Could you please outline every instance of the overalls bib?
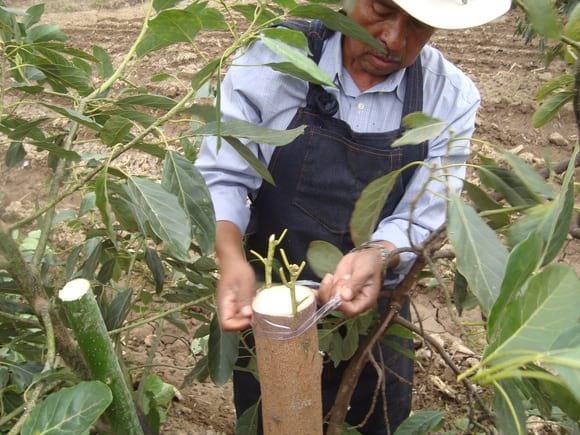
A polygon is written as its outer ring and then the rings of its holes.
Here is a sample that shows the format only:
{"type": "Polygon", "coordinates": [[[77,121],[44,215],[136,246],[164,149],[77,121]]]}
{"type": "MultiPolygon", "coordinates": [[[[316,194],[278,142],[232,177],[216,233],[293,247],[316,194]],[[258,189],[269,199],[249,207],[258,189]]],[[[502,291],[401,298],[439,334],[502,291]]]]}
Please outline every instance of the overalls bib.
{"type": "MultiPolygon", "coordinates": [[[[288,129],[306,125],[305,133],[289,144],[275,150],[268,167],[277,186],[264,182],[253,202],[245,249],[265,253],[270,234],[280,235],[284,229],[289,230],[282,245],[291,263],[299,263],[305,259],[308,246],[314,240],[325,240],[346,253],[354,247],[349,230],[349,222],[356,201],[365,187],[373,180],[411,162],[424,160],[427,155],[427,143],[391,148],[392,142],[403,134],[403,128],[383,133],[355,133],[346,122],[332,117],[338,111],[338,101],[319,85],[310,84],[305,106],[298,109],[288,129]]],[[[387,407],[391,433],[410,412],[413,361],[383,344],[382,353],[385,361],[387,384],[387,407]],[[410,383],[401,382],[398,377],[405,379],[410,383]]],[[[351,425],[358,425],[367,414],[372,401],[377,379],[375,368],[369,363],[363,372],[354,393],[347,419],[351,425]]],[[[419,58],[405,73],[406,89],[402,116],[423,109],[423,82],[421,62],[419,58]]],[[[234,376],[234,399],[238,416],[257,401],[259,394],[259,385],[253,376],[247,372],[235,371],[234,376]]],[[[318,21],[285,23],[287,27],[303,31],[307,35],[313,60],[319,63],[324,41],[334,33],[318,21]]],[[[322,379],[324,415],[331,409],[347,360],[335,368],[332,362],[325,360],[322,379]]],[[[390,216],[400,200],[414,172],[414,167],[403,172],[389,197],[380,218],[390,216]]],[[[375,410],[364,427],[358,430],[365,434],[387,434],[380,395],[375,410]]],[[[300,278],[318,280],[308,266],[300,278]]],[[[399,345],[412,350],[412,341],[398,339],[399,345]]],[[[258,277],[264,276],[261,263],[253,262],[258,277]]],[[[408,303],[401,315],[409,316],[408,303]]],[[[245,365],[248,358],[240,358],[239,365],[245,365]]]]}

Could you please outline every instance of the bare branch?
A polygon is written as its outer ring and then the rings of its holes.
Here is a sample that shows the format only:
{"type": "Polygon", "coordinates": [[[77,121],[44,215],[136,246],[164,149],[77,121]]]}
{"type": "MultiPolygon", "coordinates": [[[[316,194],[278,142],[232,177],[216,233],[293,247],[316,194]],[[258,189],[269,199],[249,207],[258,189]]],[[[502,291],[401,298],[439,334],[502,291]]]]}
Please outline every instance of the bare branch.
{"type": "MultiPolygon", "coordinates": [[[[396,316],[393,320],[393,322],[406,328],[420,336],[431,345],[431,347],[435,349],[454,373],[459,376],[462,372],[455,364],[449,355],[444,349],[439,342],[429,335],[425,333],[419,328],[411,322],[405,319],[400,316],[396,316]]],[[[483,400],[473,385],[467,379],[463,379],[462,382],[472,397],[474,397],[480,408],[488,417],[492,417],[493,415],[492,411],[488,409],[483,400]]]]}

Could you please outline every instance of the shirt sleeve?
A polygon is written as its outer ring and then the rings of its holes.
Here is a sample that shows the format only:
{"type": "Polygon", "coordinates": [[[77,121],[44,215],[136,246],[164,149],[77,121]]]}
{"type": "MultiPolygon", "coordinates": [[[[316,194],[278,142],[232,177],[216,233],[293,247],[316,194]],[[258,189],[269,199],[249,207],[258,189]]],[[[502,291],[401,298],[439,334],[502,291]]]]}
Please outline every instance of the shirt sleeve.
{"type": "MultiPolygon", "coordinates": [[[[403,196],[392,215],[382,220],[371,237],[373,241],[383,240],[391,242],[398,248],[405,248],[420,244],[428,237],[430,233],[440,227],[446,220],[447,195],[460,193],[466,171],[465,164],[469,156],[469,143],[474,130],[476,113],[481,99],[474,86],[468,99],[462,99],[451,109],[447,119],[452,119],[446,131],[440,136],[429,143],[429,152],[424,164],[418,167],[409,183],[403,196]]],[[[398,266],[385,284],[394,285],[401,281],[411,268],[416,258],[413,253],[401,253],[398,266]]]]}
{"type": "MultiPolygon", "coordinates": [[[[221,85],[221,112],[223,121],[242,120],[250,122],[259,126],[276,124],[287,125],[291,119],[284,119],[288,115],[280,110],[281,106],[273,101],[274,95],[287,101],[296,101],[297,108],[304,92],[303,86],[292,78],[276,72],[263,64],[279,60],[273,52],[257,41],[240,56],[229,69],[221,85]]],[[[195,164],[206,181],[212,200],[217,221],[224,220],[232,222],[240,229],[241,233],[245,233],[250,217],[250,210],[248,204],[248,196],[257,192],[261,185],[262,178],[243,157],[223,139],[218,150],[216,137],[206,137],[203,141],[195,164]]],[[[274,151],[273,147],[243,140],[242,141],[259,160],[267,166],[274,151]]]]}

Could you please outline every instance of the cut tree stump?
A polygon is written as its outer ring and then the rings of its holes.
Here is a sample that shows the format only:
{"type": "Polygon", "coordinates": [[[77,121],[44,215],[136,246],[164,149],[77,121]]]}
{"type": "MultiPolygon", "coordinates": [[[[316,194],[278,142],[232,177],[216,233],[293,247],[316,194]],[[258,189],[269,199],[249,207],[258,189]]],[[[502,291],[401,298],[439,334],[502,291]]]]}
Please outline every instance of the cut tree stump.
{"type": "Polygon", "coordinates": [[[277,286],[261,290],[253,303],[254,317],[254,329],[262,402],[262,420],[265,435],[318,435],[323,433],[322,399],[321,387],[322,358],[319,352],[316,323],[297,337],[286,339],[276,336],[282,331],[289,331],[279,326],[294,330],[312,316],[316,310],[316,300],[312,291],[308,287],[296,286],[296,299],[301,302],[295,319],[292,315],[289,289],[284,286],[277,286]]]}

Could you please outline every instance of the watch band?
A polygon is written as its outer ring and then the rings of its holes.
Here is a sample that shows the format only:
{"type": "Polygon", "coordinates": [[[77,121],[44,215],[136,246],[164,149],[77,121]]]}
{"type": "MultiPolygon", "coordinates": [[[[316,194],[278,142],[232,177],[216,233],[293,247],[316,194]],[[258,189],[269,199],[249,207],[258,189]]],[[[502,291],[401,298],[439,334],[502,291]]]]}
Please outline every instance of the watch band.
{"type": "Polygon", "coordinates": [[[382,272],[385,273],[389,266],[391,259],[391,255],[392,251],[379,242],[375,241],[369,241],[361,243],[361,245],[351,250],[350,252],[355,252],[370,249],[375,249],[379,250],[380,256],[381,258],[382,272]]]}

